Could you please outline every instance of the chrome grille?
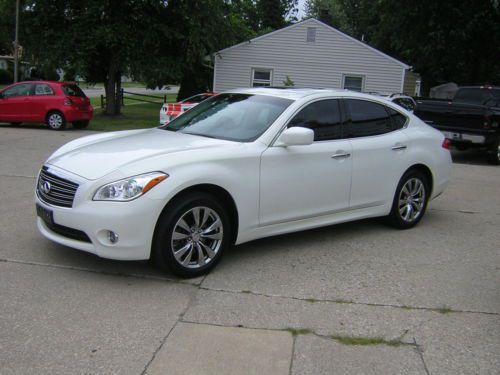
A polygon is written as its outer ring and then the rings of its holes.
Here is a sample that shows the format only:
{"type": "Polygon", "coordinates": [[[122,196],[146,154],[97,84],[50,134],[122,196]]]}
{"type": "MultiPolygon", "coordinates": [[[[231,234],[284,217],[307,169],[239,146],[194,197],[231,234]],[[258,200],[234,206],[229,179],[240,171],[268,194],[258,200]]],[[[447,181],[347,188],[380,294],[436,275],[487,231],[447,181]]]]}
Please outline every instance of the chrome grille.
{"type": "Polygon", "coordinates": [[[73,204],[74,197],[79,185],[66,179],[64,179],[48,171],[48,168],[44,166],[40,172],[40,173],[37,185],[37,194],[41,200],[51,205],[70,208],[73,204]]]}

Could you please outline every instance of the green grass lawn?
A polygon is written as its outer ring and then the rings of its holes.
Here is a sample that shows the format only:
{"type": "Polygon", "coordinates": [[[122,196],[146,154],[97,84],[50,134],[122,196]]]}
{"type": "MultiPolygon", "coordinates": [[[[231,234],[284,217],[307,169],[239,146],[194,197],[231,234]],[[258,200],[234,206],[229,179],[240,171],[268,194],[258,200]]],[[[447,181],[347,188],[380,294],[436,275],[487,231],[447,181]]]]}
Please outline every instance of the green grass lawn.
{"type": "Polygon", "coordinates": [[[118,116],[112,116],[104,115],[100,109],[96,109],[93,119],[91,120],[88,128],[89,130],[108,131],[126,130],[148,128],[159,126],[159,112],[162,104],[151,104],[147,103],[145,104],[125,105],[122,109],[122,114],[118,116]]]}

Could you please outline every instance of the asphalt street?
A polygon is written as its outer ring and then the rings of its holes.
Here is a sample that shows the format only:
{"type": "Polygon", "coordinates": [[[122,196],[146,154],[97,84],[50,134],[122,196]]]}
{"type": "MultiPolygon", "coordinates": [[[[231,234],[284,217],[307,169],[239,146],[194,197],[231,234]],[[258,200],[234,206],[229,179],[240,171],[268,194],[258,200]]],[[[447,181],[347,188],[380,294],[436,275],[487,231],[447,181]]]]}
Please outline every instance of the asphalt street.
{"type": "Polygon", "coordinates": [[[38,233],[35,223],[34,195],[35,175],[45,160],[59,145],[92,132],[72,130],[56,132],[37,126],[14,127],[1,125],[0,133],[0,374],[295,374],[500,374],[500,167],[488,166],[480,153],[456,153],[450,185],[443,195],[431,203],[423,221],[413,230],[399,231],[386,226],[379,220],[367,220],[255,241],[231,249],[214,271],[204,277],[185,281],[158,271],[148,262],[122,262],[106,260],[50,242],[38,233]]]}

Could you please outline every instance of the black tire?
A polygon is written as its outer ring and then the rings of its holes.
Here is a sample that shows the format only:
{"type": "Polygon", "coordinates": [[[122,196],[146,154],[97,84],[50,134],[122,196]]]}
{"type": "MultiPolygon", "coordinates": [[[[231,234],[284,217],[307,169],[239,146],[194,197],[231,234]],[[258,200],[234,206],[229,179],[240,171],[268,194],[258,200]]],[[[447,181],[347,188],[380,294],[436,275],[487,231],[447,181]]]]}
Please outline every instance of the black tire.
{"type": "Polygon", "coordinates": [[[418,224],[424,215],[426,210],[430,192],[430,185],[428,180],[424,174],[416,169],[413,169],[406,172],[402,177],[397,187],[394,198],[390,214],[386,218],[389,224],[399,229],[408,229],[418,224]],[[412,186],[418,187],[422,189],[424,195],[414,194],[416,195],[410,194],[420,189],[415,188],[415,191],[412,191],[412,186]],[[400,200],[404,203],[400,206],[400,200]]]}
{"type": "Polygon", "coordinates": [[[171,272],[180,277],[195,277],[205,274],[214,267],[230,244],[231,230],[227,209],[213,196],[202,192],[193,192],[180,197],[166,207],[158,220],[153,238],[152,251],[152,257],[155,264],[160,268],[171,272]],[[216,213],[207,217],[205,229],[209,229],[219,217],[221,225],[220,231],[207,231],[205,236],[220,236],[221,240],[203,238],[203,222],[205,212],[216,213]],[[193,211],[201,208],[205,210],[198,215],[200,225],[196,226],[193,211]],[[183,224],[188,224],[190,231],[183,230],[181,217],[184,221],[183,224]],[[179,236],[186,236],[189,238],[173,239],[174,231],[179,236]],[[216,249],[212,257],[206,249],[207,247],[212,250],[216,249]],[[192,229],[197,227],[201,228],[197,235],[192,229]],[[200,261],[200,251],[202,251],[204,261],[200,261]],[[174,255],[175,246],[177,249],[176,253],[178,258],[174,255]],[[186,265],[181,264],[187,261],[186,265]],[[183,252],[185,248],[189,249],[183,252]]]}
{"type": "Polygon", "coordinates": [[[500,163],[500,139],[497,139],[488,151],[488,160],[490,164],[495,165],[499,165],[500,163]]]}
{"type": "Polygon", "coordinates": [[[89,123],[89,121],[87,120],[85,121],[76,121],[72,123],[74,128],[77,129],[84,129],[88,127],[89,123]]]}
{"type": "Polygon", "coordinates": [[[53,130],[64,130],[66,127],[66,120],[64,116],[61,112],[57,111],[52,111],[47,114],[46,119],[46,123],[49,128],[53,130]]]}
{"type": "Polygon", "coordinates": [[[21,125],[21,122],[11,122],[11,124],[10,122],[11,126],[16,126],[16,127],[21,125]]]}

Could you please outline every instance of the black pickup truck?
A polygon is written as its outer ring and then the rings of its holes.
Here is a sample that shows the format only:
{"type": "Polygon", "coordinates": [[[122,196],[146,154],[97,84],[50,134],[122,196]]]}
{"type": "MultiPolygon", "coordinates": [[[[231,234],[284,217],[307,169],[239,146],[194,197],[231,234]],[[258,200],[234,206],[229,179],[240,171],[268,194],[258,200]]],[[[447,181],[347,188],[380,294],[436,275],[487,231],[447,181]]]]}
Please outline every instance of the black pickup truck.
{"type": "Polygon", "coordinates": [[[500,87],[490,86],[476,86],[472,87],[460,87],[452,100],[426,99],[418,99],[416,108],[414,112],[419,118],[442,132],[458,150],[464,150],[471,147],[483,147],[488,153],[489,160],[493,164],[500,164],[500,87]]]}

